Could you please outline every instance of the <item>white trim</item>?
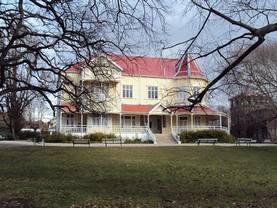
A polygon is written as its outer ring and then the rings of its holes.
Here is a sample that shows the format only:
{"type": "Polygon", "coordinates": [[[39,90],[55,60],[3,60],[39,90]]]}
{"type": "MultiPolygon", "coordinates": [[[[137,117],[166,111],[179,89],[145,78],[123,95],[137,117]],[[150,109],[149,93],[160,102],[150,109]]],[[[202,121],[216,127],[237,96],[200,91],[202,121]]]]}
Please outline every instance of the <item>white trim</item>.
{"type": "MultiPolygon", "coordinates": [[[[153,113],[157,108],[161,106],[161,107],[165,108],[165,106],[161,103],[157,103],[156,106],[155,106],[147,113],[149,114],[153,113]]],[[[170,115],[171,111],[170,113],[169,109],[166,109],[166,110],[170,115]]],[[[164,114],[159,114],[162,115],[164,114]]],[[[165,112],[164,110],[163,112],[165,112]]]]}

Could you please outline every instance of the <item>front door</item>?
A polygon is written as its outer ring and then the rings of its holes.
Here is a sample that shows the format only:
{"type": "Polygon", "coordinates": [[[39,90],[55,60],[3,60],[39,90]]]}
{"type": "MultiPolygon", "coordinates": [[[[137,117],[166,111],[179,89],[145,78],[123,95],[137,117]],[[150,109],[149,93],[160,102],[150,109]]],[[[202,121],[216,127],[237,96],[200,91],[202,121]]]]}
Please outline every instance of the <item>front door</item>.
{"type": "Polygon", "coordinates": [[[161,116],[160,116],[152,115],[154,116],[150,116],[149,120],[149,124],[150,128],[153,133],[162,133],[162,123],[161,116]]]}

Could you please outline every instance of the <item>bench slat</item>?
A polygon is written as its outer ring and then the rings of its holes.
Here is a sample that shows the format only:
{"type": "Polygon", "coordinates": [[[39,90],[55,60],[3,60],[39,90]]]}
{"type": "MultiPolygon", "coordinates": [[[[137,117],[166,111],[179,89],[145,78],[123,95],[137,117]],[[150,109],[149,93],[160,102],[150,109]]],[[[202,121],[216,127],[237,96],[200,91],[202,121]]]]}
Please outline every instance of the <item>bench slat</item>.
{"type": "Polygon", "coordinates": [[[81,139],[77,140],[73,140],[73,146],[76,144],[88,144],[90,147],[90,140],[86,139],[81,139]]]}
{"type": "Polygon", "coordinates": [[[218,140],[217,138],[198,138],[197,142],[199,146],[201,142],[202,143],[213,143],[214,146],[215,144],[218,140]]]}
{"type": "Polygon", "coordinates": [[[253,138],[237,138],[236,145],[240,144],[239,145],[241,144],[239,143],[246,143],[247,145],[251,145],[252,139],[253,138]]]}
{"type": "Polygon", "coordinates": [[[120,144],[122,147],[122,139],[120,138],[105,138],[104,141],[106,148],[108,144],[120,144]]]}

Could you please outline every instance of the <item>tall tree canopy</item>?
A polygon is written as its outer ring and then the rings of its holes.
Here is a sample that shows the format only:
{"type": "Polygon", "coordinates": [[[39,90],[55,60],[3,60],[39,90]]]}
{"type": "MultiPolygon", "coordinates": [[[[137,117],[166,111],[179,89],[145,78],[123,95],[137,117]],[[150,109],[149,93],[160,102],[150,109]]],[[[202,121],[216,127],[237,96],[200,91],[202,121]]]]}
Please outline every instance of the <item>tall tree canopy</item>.
{"type": "Polygon", "coordinates": [[[160,31],[163,21],[163,17],[162,13],[165,12],[163,5],[156,0],[144,1],[94,0],[79,1],[75,0],[0,0],[0,37],[1,41],[0,48],[0,88],[1,86],[0,96],[4,96],[11,91],[33,91],[41,94],[53,109],[57,106],[49,98],[48,93],[58,96],[58,92],[66,91],[72,101],[79,102],[79,92],[81,87],[81,83],[75,83],[66,76],[64,72],[68,67],[81,61],[88,60],[88,58],[96,54],[109,53],[137,53],[143,47],[156,45],[160,43],[159,34],[155,28],[155,24],[160,31]],[[18,72],[28,69],[31,77],[28,81],[20,76],[10,76],[7,72],[15,67],[18,72]],[[7,84],[11,82],[10,79],[17,83],[17,88],[9,88],[7,84]],[[64,88],[63,82],[72,87],[64,88]]]}
{"type": "MultiPolygon", "coordinates": [[[[216,58],[220,64],[218,67],[218,73],[201,93],[196,98],[192,100],[192,105],[189,106],[191,110],[195,104],[199,103],[207,92],[212,90],[224,76],[236,67],[243,60],[257,48],[269,39],[274,38],[273,34],[277,32],[277,5],[275,1],[271,0],[235,0],[231,1],[225,0],[191,0],[188,5],[185,0],[181,2],[186,6],[187,10],[183,13],[193,17],[190,23],[197,27],[195,34],[190,38],[184,41],[166,47],[163,49],[178,47],[182,48],[183,55],[188,52],[196,54],[194,59],[201,59],[203,58],[210,63],[210,67],[216,67],[210,61],[216,58]]],[[[181,107],[189,107],[187,106],[178,106],[181,107]]],[[[235,69],[233,73],[237,73],[235,69]]]]}

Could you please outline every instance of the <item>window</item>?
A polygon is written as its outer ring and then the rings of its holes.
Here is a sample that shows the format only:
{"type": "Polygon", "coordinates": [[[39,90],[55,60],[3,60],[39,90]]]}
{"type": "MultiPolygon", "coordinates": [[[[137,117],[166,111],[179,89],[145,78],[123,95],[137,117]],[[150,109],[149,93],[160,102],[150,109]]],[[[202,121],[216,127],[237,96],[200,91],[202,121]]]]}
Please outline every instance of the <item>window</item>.
{"type": "Polygon", "coordinates": [[[91,92],[93,97],[95,101],[100,102],[102,102],[106,100],[106,95],[108,95],[109,88],[109,84],[107,83],[102,83],[96,82],[91,85],[91,92]]]}
{"type": "Polygon", "coordinates": [[[186,117],[180,117],[180,126],[187,126],[188,124],[188,118],[186,117]]]}
{"type": "Polygon", "coordinates": [[[135,116],[121,116],[122,122],[122,127],[135,127],[136,123],[136,119],[135,116]]]}
{"type": "Polygon", "coordinates": [[[129,85],[123,85],[123,98],[133,98],[133,86],[129,85]]]}
{"type": "Polygon", "coordinates": [[[148,98],[151,99],[158,99],[158,87],[156,86],[148,86],[148,98]]]}
{"type": "Polygon", "coordinates": [[[194,96],[198,96],[200,92],[200,87],[197,87],[197,86],[193,88],[193,94],[194,96]]]}
{"type": "Polygon", "coordinates": [[[67,114],[66,117],[66,124],[69,126],[74,126],[74,115],[72,114],[67,114]]]}
{"type": "Polygon", "coordinates": [[[200,126],[201,125],[201,121],[199,116],[195,116],[194,119],[194,125],[196,126],[200,126]]]}
{"type": "Polygon", "coordinates": [[[101,122],[101,120],[100,115],[93,115],[92,118],[92,124],[95,126],[100,126],[101,122]]]}
{"type": "Polygon", "coordinates": [[[180,87],[179,90],[179,100],[183,102],[184,100],[185,102],[186,96],[186,88],[184,87],[180,87]]]}
{"type": "Polygon", "coordinates": [[[92,125],[95,126],[107,126],[108,124],[108,118],[104,115],[100,116],[102,115],[94,114],[96,115],[92,115],[92,125]]]}

